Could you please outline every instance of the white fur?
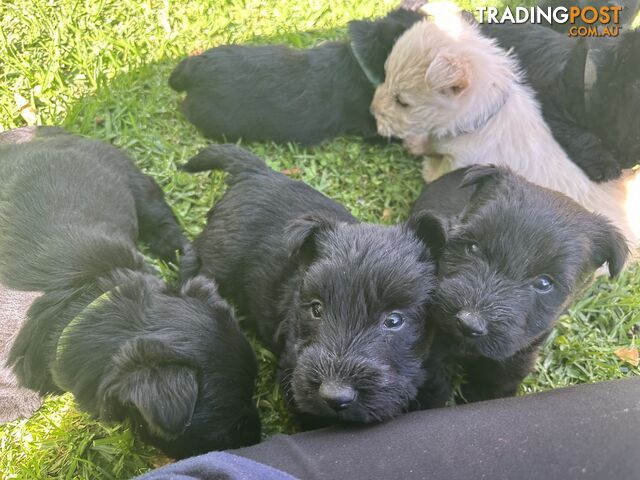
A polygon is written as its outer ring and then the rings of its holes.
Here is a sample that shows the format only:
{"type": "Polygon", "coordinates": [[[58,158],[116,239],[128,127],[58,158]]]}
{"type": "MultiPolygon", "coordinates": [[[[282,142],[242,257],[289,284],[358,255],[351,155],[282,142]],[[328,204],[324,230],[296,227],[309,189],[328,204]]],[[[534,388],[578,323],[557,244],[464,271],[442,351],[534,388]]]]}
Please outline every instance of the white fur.
{"type": "Polygon", "coordinates": [[[632,190],[640,190],[640,172],[626,171],[620,179],[599,184],[591,181],[586,175],[565,153],[553,137],[543,118],[533,92],[521,82],[519,68],[514,58],[498,47],[494,41],[482,36],[476,26],[467,23],[458,17],[458,25],[453,35],[434,22],[426,20],[415,25],[398,40],[387,61],[386,82],[377,89],[372,106],[377,119],[380,134],[398,136],[413,153],[426,155],[423,171],[426,180],[431,181],[450,170],[475,164],[493,164],[507,166],[534,183],[564,193],[588,209],[606,216],[622,231],[633,249],[637,249],[640,232],[640,205],[632,204],[632,190]],[[437,76],[437,89],[429,78],[429,68],[435,59],[444,56],[449,60],[450,69],[463,87],[460,91],[442,90],[442,78],[437,76]],[[394,100],[398,94],[409,107],[399,107],[394,100]]]}

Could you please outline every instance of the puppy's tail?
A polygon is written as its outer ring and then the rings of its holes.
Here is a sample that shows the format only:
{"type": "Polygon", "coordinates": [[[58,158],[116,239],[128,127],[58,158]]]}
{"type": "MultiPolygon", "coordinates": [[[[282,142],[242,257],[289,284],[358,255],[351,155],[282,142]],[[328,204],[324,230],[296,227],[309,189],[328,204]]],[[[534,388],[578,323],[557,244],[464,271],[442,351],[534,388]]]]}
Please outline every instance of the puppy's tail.
{"type": "Polygon", "coordinates": [[[201,151],[193,157],[184,165],[179,167],[181,170],[193,173],[212,170],[222,170],[234,175],[244,172],[251,171],[255,172],[269,170],[265,162],[259,157],[245,149],[234,144],[212,144],[201,151]]]}
{"type": "Polygon", "coordinates": [[[190,86],[190,79],[192,72],[193,57],[188,57],[180,62],[171,73],[168,82],[170,87],[177,92],[181,92],[187,90],[190,86]]]}

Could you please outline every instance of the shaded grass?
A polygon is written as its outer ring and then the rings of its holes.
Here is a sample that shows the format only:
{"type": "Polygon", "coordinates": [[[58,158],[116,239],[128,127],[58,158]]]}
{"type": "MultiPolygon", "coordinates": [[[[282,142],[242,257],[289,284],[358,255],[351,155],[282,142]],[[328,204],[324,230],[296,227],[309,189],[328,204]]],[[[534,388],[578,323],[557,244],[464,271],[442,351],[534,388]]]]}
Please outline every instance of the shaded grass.
{"type": "MultiPolygon", "coordinates": [[[[184,55],[218,44],[234,42],[265,43],[283,42],[300,47],[343,36],[347,20],[384,14],[395,2],[364,1],[300,2],[268,0],[171,2],[167,1],[67,0],[0,2],[0,127],[5,130],[26,124],[14,98],[17,93],[33,105],[36,123],[62,125],[75,132],[109,141],[128,150],[140,167],[160,182],[189,236],[195,236],[203,226],[207,210],[223,192],[223,178],[220,174],[191,176],[175,169],[206,143],[178,112],[179,98],[165,84],[171,69],[184,55]]],[[[51,397],[33,418],[3,427],[0,431],[0,471],[5,478],[126,478],[167,460],[135,439],[126,426],[112,426],[93,421],[74,407],[71,396],[51,397]]],[[[353,138],[341,138],[313,149],[265,144],[250,146],[276,169],[285,169],[347,206],[361,220],[393,224],[404,219],[421,188],[420,161],[405,154],[398,145],[372,146],[353,138]]],[[[640,370],[622,362],[612,352],[618,347],[636,344],[633,328],[640,322],[640,270],[634,268],[614,283],[601,279],[573,305],[545,346],[535,374],[528,377],[521,391],[532,392],[562,386],[640,374],[640,370]]],[[[256,397],[266,434],[295,431],[273,379],[275,358],[253,338],[261,368],[256,397]]],[[[173,277],[171,266],[158,265],[164,276],[173,277]]]]}

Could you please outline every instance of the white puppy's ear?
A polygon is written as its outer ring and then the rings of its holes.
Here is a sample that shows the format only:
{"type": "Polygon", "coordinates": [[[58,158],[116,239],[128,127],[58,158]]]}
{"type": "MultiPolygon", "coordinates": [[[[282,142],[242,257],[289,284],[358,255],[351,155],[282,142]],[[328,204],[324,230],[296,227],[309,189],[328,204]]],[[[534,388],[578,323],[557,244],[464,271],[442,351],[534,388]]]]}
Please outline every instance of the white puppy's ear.
{"type": "Polygon", "coordinates": [[[470,66],[467,60],[462,57],[447,53],[441,53],[436,56],[427,69],[425,79],[430,88],[443,94],[451,96],[458,95],[464,91],[470,85],[470,66]]]}

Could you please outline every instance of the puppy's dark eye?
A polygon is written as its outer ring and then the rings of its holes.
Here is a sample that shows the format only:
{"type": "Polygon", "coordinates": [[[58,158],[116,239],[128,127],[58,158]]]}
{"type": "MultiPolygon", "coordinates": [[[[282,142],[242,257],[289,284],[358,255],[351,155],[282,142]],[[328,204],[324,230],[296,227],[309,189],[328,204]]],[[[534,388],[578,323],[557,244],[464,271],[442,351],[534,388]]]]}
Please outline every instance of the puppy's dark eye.
{"type": "Polygon", "coordinates": [[[323,310],[322,305],[319,301],[315,301],[311,303],[310,308],[311,313],[314,318],[319,319],[322,317],[323,310]]]}
{"type": "Polygon", "coordinates": [[[386,329],[393,329],[391,330],[399,329],[404,323],[404,319],[401,314],[396,312],[392,312],[385,317],[383,324],[386,329]]]}
{"type": "Polygon", "coordinates": [[[403,108],[407,108],[409,105],[408,103],[401,98],[399,94],[396,94],[395,96],[395,100],[398,105],[403,108]]]}
{"type": "Polygon", "coordinates": [[[476,255],[480,253],[480,249],[478,245],[474,242],[470,242],[465,245],[465,250],[468,254],[472,255],[476,255]]]}
{"type": "Polygon", "coordinates": [[[541,275],[534,280],[533,284],[533,288],[539,293],[547,293],[553,289],[553,281],[549,276],[545,275],[541,275]]]}

